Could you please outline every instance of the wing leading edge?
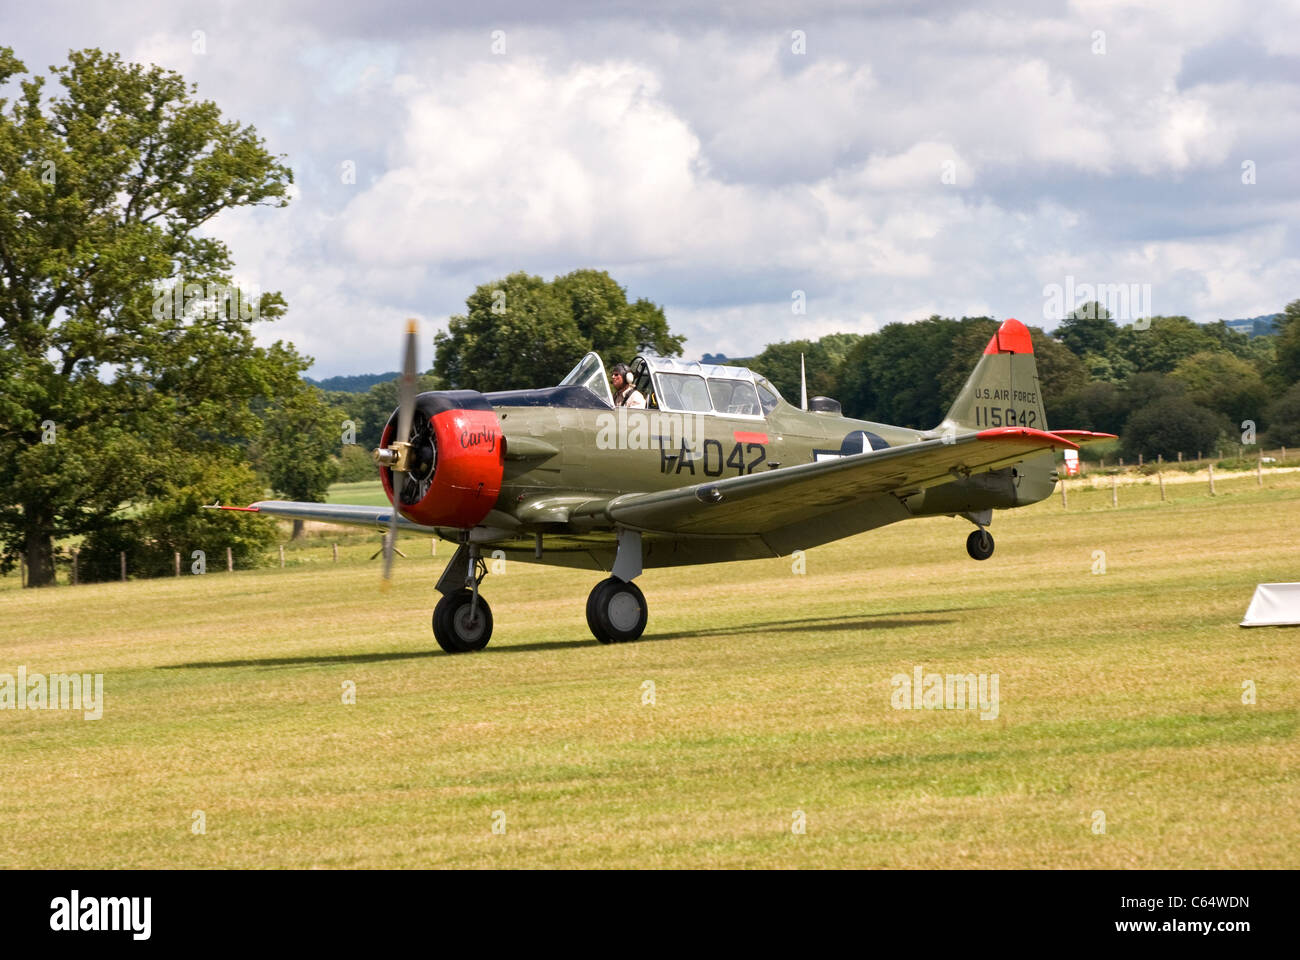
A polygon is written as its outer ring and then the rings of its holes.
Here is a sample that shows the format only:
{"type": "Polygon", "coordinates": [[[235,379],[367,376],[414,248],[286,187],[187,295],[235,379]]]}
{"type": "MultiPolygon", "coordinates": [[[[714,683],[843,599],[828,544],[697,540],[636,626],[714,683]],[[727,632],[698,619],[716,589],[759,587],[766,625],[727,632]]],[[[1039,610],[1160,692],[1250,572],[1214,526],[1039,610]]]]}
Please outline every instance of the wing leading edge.
{"type": "MultiPolygon", "coordinates": [[[[210,509],[217,509],[250,512],[291,519],[366,526],[387,529],[390,525],[393,511],[391,507],[368,506],[345,504],[326,504],[292,501],[269,500],[256,502],[247,507],[221,506],[211,505],[210,509]]],[[[397,524],[399,529],[432,533],[434,528],[415,523],[399,515],[397,524]]]]}

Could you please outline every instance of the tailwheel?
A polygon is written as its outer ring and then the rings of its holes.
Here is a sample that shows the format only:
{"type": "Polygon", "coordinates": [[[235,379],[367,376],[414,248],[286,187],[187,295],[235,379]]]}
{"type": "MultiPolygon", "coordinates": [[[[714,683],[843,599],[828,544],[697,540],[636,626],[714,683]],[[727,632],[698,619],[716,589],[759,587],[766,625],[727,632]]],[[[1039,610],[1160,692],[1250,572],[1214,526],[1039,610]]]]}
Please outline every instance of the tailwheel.
{"type": "Polygon", "coordinates": [[[976,560],[985,560],[992,556],[994,549],[994,539],[987,531],[981,528],[974,531],[967,537],[966,546],[969,555],[976,560]]]}
{"type": "Polygon", "coordinates": [[[443,595],[434,609],[432,621],[434,635],[440,647],[448,653],[462,653],[480,650],[486,647],[490,639],[493,627],[493,620],[489,605],[481,595],[476,598],[470,589],[466,588],[443,595]]]}
{"type": "Polygon", "coordinates": [[[606,644],[636,640],[643,632],[647,623],[648,609],[644,595],[634,583],[611,577],[596,585],[589,596],[586,609],[587,621],[592,634],[602,643],[606,644]]]}

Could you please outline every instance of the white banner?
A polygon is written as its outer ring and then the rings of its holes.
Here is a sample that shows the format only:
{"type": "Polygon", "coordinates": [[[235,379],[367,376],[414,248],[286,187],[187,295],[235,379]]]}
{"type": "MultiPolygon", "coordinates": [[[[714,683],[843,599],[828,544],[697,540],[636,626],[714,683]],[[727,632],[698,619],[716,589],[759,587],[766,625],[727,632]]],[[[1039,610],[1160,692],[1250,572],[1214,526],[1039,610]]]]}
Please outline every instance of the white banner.
{"type": "Polygon", "coordinates": [[[1300,583],[1267,583],[1258,585],[1241,625],[1242,627],[1257,626],[1300,625],[1300,583]]]}

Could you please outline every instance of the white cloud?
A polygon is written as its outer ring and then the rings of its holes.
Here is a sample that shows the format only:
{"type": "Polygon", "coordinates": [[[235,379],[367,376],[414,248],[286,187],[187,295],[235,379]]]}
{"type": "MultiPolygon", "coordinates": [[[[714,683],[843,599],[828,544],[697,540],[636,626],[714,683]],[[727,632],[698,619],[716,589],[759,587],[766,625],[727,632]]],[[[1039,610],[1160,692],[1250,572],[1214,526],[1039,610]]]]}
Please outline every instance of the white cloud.
{"type": "Polygon", "coordinates": [[[1208,319],[1273,311],[1300,294],[1300,239],[1290,227],[1300,209],[1296,132],[1300,127],[1300,82],[1281,60],[1255,75],[1256,50],[1278,57],[1300,55],[1295,5],[1267,3],[1246,19],[1235,4],[1075,0],[1064,9],[920,14],[864,12],[835,3],[808,10],[792,25],[777,7],[734,9],[725,19],[687,7],[664,7],[651,23],[614,9],[593,19],[531,5],[436,12],[380,0],[372,7],[326,6],[309,17],[260,4],[150,3],[114,11],[53,3],[0,26],[30,66],[58,62],[68,47],[95,45],[178,69],[229,115],[255,126],[296,171],[296,198],[286,210],[230,211],[210,228],[232,246],[240,274],[287,295],[291,314],[260,332],[262,339],[289,338],[318,359],[318,375],[392,368],[402,317],[421,316],[429,336],[477,285],[520,268],[547,276],[585,266],[606,268],[633,293],[661,302],[693,352],[754,353],[767,342],[944,313],[1014,315],[1041,323],[1042,286],[1071,274],[1087,282],[1151,282],[1157,310],[1208,319]],[[789,315],[789,291],[808,291],[808,316],[789,315]],[[796,26],[808,33],[808,54],[792,54],[788,32],[796,26]],[[490,54],[489,30],[507,30],[508,55],[490,54]],[[1255,161],[1258,185],[1240,184],[1240,164],[1255,161]],[[191,51],[193,29],[206,30],[207,53],[191,51]],[[342,162],[356,164],[356,184],[341,182],[342,162]],[[1184,83],[1179,72],[1199,56],[1203,67],[1184,83]],[[1093,31],[1106,31],[1106,53],[1093,53],[1093,31]],[[955,163],[956,185],[940,180],[948,161],[955,163]]]}

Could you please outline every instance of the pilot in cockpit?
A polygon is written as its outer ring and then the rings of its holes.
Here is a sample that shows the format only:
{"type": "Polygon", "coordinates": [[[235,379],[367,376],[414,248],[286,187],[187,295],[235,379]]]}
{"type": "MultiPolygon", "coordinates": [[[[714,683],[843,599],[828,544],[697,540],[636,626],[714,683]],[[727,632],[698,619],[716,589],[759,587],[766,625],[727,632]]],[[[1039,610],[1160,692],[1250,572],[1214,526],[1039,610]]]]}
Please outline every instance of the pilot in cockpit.
{"type": "Polygon", "coordinates": [[[618,363],[610,370],[610,381],[615,405],[631,408],[645,408],[647,404],[644,396],[630,380],[628,366],[623,363],[618,363]]]}

